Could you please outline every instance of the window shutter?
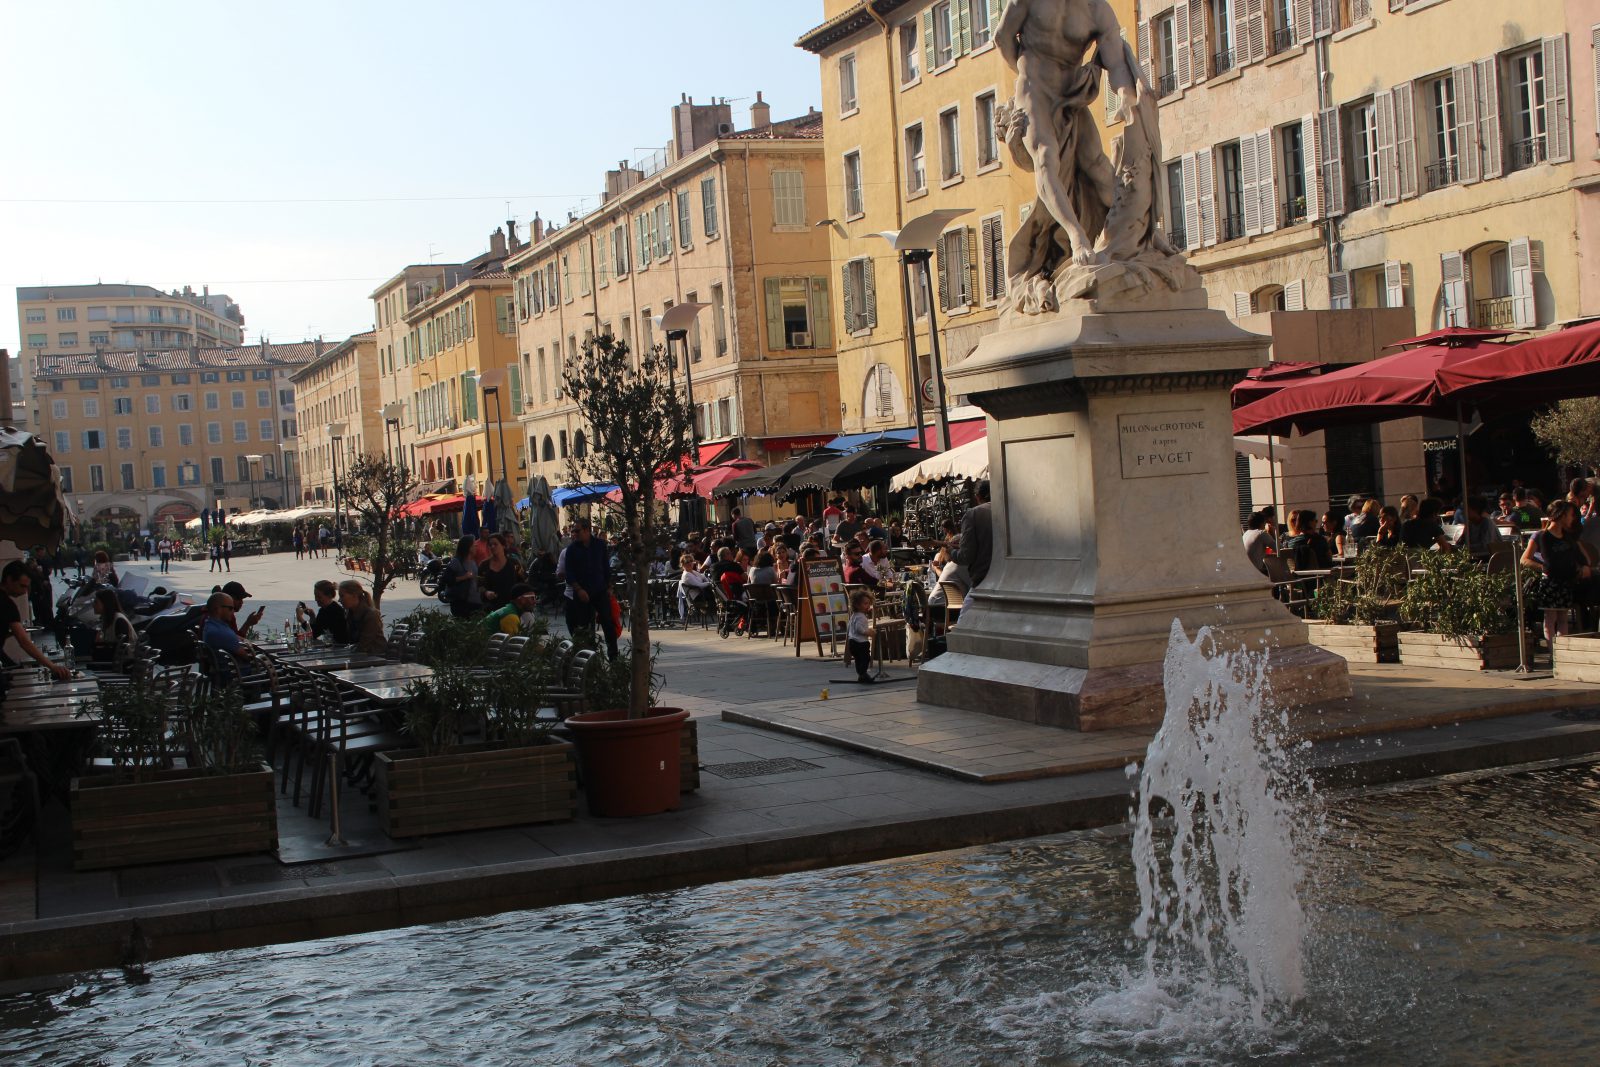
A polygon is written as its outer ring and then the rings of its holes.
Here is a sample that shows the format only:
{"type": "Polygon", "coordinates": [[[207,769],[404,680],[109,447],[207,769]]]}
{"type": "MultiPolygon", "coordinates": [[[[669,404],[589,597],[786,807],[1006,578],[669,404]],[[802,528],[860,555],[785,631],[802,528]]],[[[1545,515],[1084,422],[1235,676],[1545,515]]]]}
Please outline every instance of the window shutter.
{"type": "Polygon", "coordinates": [[[1193,83],[1203,82],[1209,69],[1209,58],[1207,40],[1207,25],[1208,19],[1203,0],[1188,0],[1188,22],[1190,30],[1189,42],[1191,55],[1191,70],[1193,83]]]}
{"type": "Polygon", "coordinates": [[[1321,136],[1319,148],[1322,158],[1323,190],[1323,212],[1330,217],[1342,215],[1345,210],[1344,202],[1345,198],[1344,173],[1342,163],[1342,133],[1340,125],[1340,112],[1337,107],[1321,111],[1321,136]]]}
{"type": "MultiPolygon", "coordinates": [[[[1141,74],[1145,82],[1153,86],[1155,85],[1152,70],[1152,48],[1151,31],[1149,19],[1139,21],[1136,31],[1137,52],[1138,62],[1141,74]]],[[[1110,95],[1110,86],[1108,73],[1106,84],[1108,95],[1110,95]]]]}
{"type": "Polygon", "coordinates": [[[1334,5],[1335,0],[1313,0],[1312,11],[1313,33],[1315,37],[1324,37],[1332,34],[1336,30],[1337,14],[1334,5]]]}
{"type": "Polygon", "coordinates": [[[1284,311],[1300,311],[1305,310],[1304,281],[1298,279],[1288,283],[1284,287],[1284,311]]]}
{"type": "Polygon", "coordinates": [[[863,316],[866,327],[870,329],[877,327],[878,323],[876,300],[875,265],[873,258],[868,257],[862,260],[864,304],[863,316]]]}
{"type": "Polygon", "coordinates": [[[956,41],[954,42],[956,55],[964,55],[970,53],[972,46],[971,19],[971,5],[974,0],[954,0],[953,11],[956,21],[956,41]]]}
{"type": "Polygon", "coordinates": [[[708,179],[701,182],[702,198],[703,228],[705,236],[710,237],[716,236],[718,232],[718,212],[716,198],[716,184],[714,179],[708,179]]]}
{"type": "Polygon", "coordinates": [[[1513,300],[1513,327],[1530,330],[1538,325],[1534,282],[1535,264],[1529,237],[1515,237],[1507,243],[1510,294],[1513,300]]]}
{"type": "Polygon", "coordinates": [[[1209,149],[1203,152],[1197,153],[1195,158],[1197,178],[1197,199],[1200,217],[1202,244],[1206,246],[1217,244],[1217,225],[1215,195],[1215,152],[1209,149]]]}
{"type": "Polygon", "coordinates": [[[1259,167],[1255,135],[1247,135],[1239,139],[1241,196],[1244,230],[1247,235],[1258,235],[1262,232],[1258,196],[1259,167]]]}
{"type": "Polygon", "coordinates": [[[1322,188],[1320,125],[1316,114],[1307,114],[1301,119],[1301,149],[1303,169],[1302,184],[1305,190],[1307,221],[1316,221],[1324,215],[1324,200],[1322,188]]]}
{"type": "Polygon", "coordinates": [[[1201,228],[1198,195],[1198,168],[1196,155],[1192,153],[1183,156],[1181,162],[1184,197],[1183,209],[1185,223],[1186,249],[1191,250],[1201,247],[1201,228]]]}
{"type": "Polygon", "coordinates": [[[510,333],[506,303],[506,298],[496,296],[495,302],[496,331],[500,334],[510,333]]]}
{"type": "Polygon", "coordinates": [[[1174,57],[1173,68],[1180,88],[1186,88],[1192,85],[1192,69],[1190,49],[1188,43],[1190,39],[1189,8],[1187,4],[1180,2],[1175,5],[1172,12],[1173,26],[1174,57]]]}
{"type": "Polygon", "coordinates": [[[1391,12],[1399,11],[1403,9],[1407,1],[1408,0],[1389,0],[1388,6],[1391,12]]]}
{"type": "Polygon", "coordinates": [[[969,306],[979,302],[979,287],[980,283],[978,250],[976,233],[973,228],[967,227],[962,232],[963,247],[968,271],[965,277],[964,296],[964,303],[969,306]]]}
{"type": "Polygon", "coordinates": [[[878,417],[891,417],[894,413],[893,394],[892,389],[893,381],[891,369],[886,364],[878,363],[875,368],[876,377],[877,413],[878,417]]]}
{"type": "Polygon", "coordinates": [[[809,284],[810,298],[809,307],[811,328],[814,349],[828,349],[833,347],[831,332],[831,313],[828,289],[828,279],[824,277],[812,277],[809,284]]]}
{"type": "Polygon", "coordinates": [[[856,304],[852,274],[853,262],[847,262],[841,267],[843,314],[846,333],[852,334],[859,329],[856,319],[856,304]]]}
{"type": "Polygon", "coordinates": [[[765,282],[766,311],[769,351],[782,351],[787,348],[784,324],[779,279],[769,277],[765,282]]]}
{"type": "Polygon", "coordinates": [[[1503,148],[1498,77],[1498,61],[1493,57],[1476,62],[1477,113],[1481,148],[1481,176],[1484,180],[1501,177],[1503,173],[1503,148]]]}
{"type": "Polygon", "coordinates": [[[1398,202],[1398,170],[1397,165],[1395,120],[1392,96],[1388,93],[1380,91],[1374,96],[1374,110],[1376,119],[1379,198],[1385,205],[1398,202]]]}
{"type": "Polygon", "coordinates": [[[1257,196],[1261,217],[1261,229],[1264,234],[1272,232],[1277,228],[1276,205],[1277,196],[1276,185],[1276,163],[1273,145],[1273,130],[1265,129],[1255,133],[1258,174],[1257,196]]]}
{"type": "Polygon", "coordinates": [[[1600,23],[1591,29],[1593,54],[1593,74],[1595,98],[1594,103],[1594,113],[1597,136],[1600,136],[1600,23]]]}
{"type": "Polygon", "coordinates": [[[1474,65],[1470,63],[1453,68],[1452,79],[1457,121],[1458,170],[1460,181],[1464,184],[1476,183],[1480,178],[1480,153],[1478,149],[1477,93],[1474,65]]]}
{"type": "Polygon", "coordinates": [[[1249,0],[1231,0],[1231,8],[1233,52],[1233,68],[1237,69],[1245,65],[1249,59],[1249,0]]]}
{"type": "Polygon", "coordinates": [[[939,276],[938,295],[941,310],[949,310],[951,306],[950,261],[950,234],[944,234],[938,239],[937,246],[938,272],[939,276]]]}
{"type": "Polygon", "coordinates": [[[922,12],[922,21],[924,56],[923,74],[929,76],[936,68],[936,58],[933,13],[931,8],[922,12]]]}
{"type": "Polygon", "coordinates": [[[1309,43],[1313,38],[1314,27],[1311,7],[1313,0],[1293,0],[1292,14],[1294,25],[1294,32],[1296,43],[1302,45],[1309,43]]]}
{"type": "Polygon", "coordinates": [[[1251,294],[1247,292],[1237,291],[1233,293],[1233,315],[1236,320],[1252,314],[1252,303],[1251,294]]]}
{"type": "Polygon", "coordinates": [[[1441,326],[1469,326],[1469,318],[1466,302],[1467,266],[1462,253],[1456,251],[1441,253],[1441,326]]]}
{"type": "Polygon", "coordinates": [[[1107,128],[1113,125],[1118,121],[1118,109],[1119,99],[1112,87],[1110,75],[1108,71],[1103,78],[1102,87],[1104,111],[1104,123],[1107,128]]]}
{"type": "Polygon", "coordinates": [[[509,366],[509,387],[511,399],[511,410],[513,414],[521,414],[523,410],[523,392],[520,365],[514,363],[509,366]]]}
{"type": "Polygon", "coordinates": [[[1331,310],[1346,310],[1352,308],[1350,276],[1347,272],[1333,272],[1328,276],[1329,288],[1329,305],[1331,310]]]}
{"type": "Polygon", "coordinates": [[[1405,264],[1393,260],[1384,262],[1385,291],[1385,306],[1389,308],[1398,308],[1406,306],[1406,288],[1409,272],[1405,264]]]}
{"type": "Polygon", "coordinates": [[[1573,157],[1566,34],[1544,38],[1542,43],[1547,121],[1547,160],[1552,163],[1571,162],[1573,157]]]}
{"type": "Polygon", "coordinates": [[[1395,129],[1395,146],[1397,185],[1397,194],[1402,200],[1418,196],[1418,178],[1415,136],[1415,118],[1411,83],[1407,82],[1395,87],[1391,92],[1395,129]]]}
{"type": "Polygon", "coordinates": [[[1002,219],[995,217],[983,220],[982,227],[983,257],[986,268],[984,296],[987,302],[996,302],[1005,292],[1005,276],[1002,219]]]}
{"type": "Polygon", "coordinates": [[[1250,63],[1259,62],[1267,57],[1267,26],[1265,0],[1248,0],[1248,32],[1250,63]]]}

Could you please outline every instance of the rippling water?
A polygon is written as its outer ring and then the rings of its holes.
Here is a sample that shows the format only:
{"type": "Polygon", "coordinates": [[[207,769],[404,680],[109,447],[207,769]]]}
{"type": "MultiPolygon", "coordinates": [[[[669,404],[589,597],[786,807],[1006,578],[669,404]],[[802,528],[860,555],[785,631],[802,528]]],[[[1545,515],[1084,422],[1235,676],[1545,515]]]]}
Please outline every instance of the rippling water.
{"type": "Polygon", "coordinates": [[[118,973],[83,975],[61,992],[0,998],[0,1065],[345,1064],[1205,1064],[1571,1064],[1594,1061],[1600,1044],[1600,836],[1600,772],[1594,765],[1400,789],[1332,803],[1308,895],[1307,998],[1257,1030],[1224,1006],[1171,1005],[1170,1025],[1126,1033],[1101,1009],[1109,997],[1160,995],[1128,983],[1142,955],[1126,934],[1139,905],[1123,836],[1086,833],[908,860],[311,943],[158,962],[149,985],[128,985],[118,973]]]}

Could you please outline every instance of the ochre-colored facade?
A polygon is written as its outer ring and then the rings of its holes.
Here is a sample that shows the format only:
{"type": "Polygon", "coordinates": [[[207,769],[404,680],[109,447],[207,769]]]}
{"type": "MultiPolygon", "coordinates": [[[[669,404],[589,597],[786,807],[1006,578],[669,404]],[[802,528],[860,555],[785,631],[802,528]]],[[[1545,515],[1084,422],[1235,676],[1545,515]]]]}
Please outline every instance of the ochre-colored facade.
{"type": "Polygon", "coordinates": [[[303,500],[327,501],[333,498],[334,450],[339,449],[339,476],[344,476],[347,460],[361,454],[385,453],[384,431],[379,394],[378,348],[373,332],[354,335],[291,375],[301,426],[298,440],[303,500]],[[341,428],[340,441],[334,442],[332,429],[341,428]]]}

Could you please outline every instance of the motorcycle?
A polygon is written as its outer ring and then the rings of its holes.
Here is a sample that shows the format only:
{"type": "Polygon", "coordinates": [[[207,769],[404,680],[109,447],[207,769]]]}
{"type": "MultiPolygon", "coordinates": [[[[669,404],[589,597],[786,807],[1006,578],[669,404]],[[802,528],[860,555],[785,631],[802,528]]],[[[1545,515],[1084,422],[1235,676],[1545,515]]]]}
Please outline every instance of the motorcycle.
{"type": "Polygon", "coordinates": [[[192,597],[158,586],[146,592],[147,581],[131,574],[123,576],[120,584],[112,587],[88,578],[67,580],[67,590],[57,599],[54,630],[58,640],[86,656],[93,652],[95,634],[100,628],[100,619],[93,607],[95,593],[102,588],[114,588],[122,614],[128,617],[143,642],[158,650],[163,663],[192,662],[193,648],[192,632],[203,609],[192,597]]]}
{"type": "Polygon", "coordinates": [[[442,586],[442,576],[445,565],[445,560],[436,557],[423,564],[419,558],[419,580],[421,593],[427,597],[436,597],[442,586]]]}

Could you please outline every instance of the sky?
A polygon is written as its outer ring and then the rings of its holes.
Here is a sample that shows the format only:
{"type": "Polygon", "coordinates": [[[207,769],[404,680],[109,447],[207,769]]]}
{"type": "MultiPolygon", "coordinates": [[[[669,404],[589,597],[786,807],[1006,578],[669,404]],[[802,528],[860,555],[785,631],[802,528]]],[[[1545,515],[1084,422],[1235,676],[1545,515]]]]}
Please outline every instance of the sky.
{"type": "Polygon", "coordinates": [[[0,348],[19,351],[16,286],[123,282],[229,293],[244,310],[247,342],[342,338],[372,327],[371,290],[409,263],[462,261],[486,249],[490,233],[507,219],[556,218],[597,206],[605,171],[667,143],[671,108],[685,92],[699,102],[727,96],[741,129],[759,89],[779,120],[821,105],[818,60],[792,43],[822,18],[822,0],[651,0],[414,2],[410,0],[226,0],[203,4],[144,0],[0,0],[0,321],[0,348]]]}

